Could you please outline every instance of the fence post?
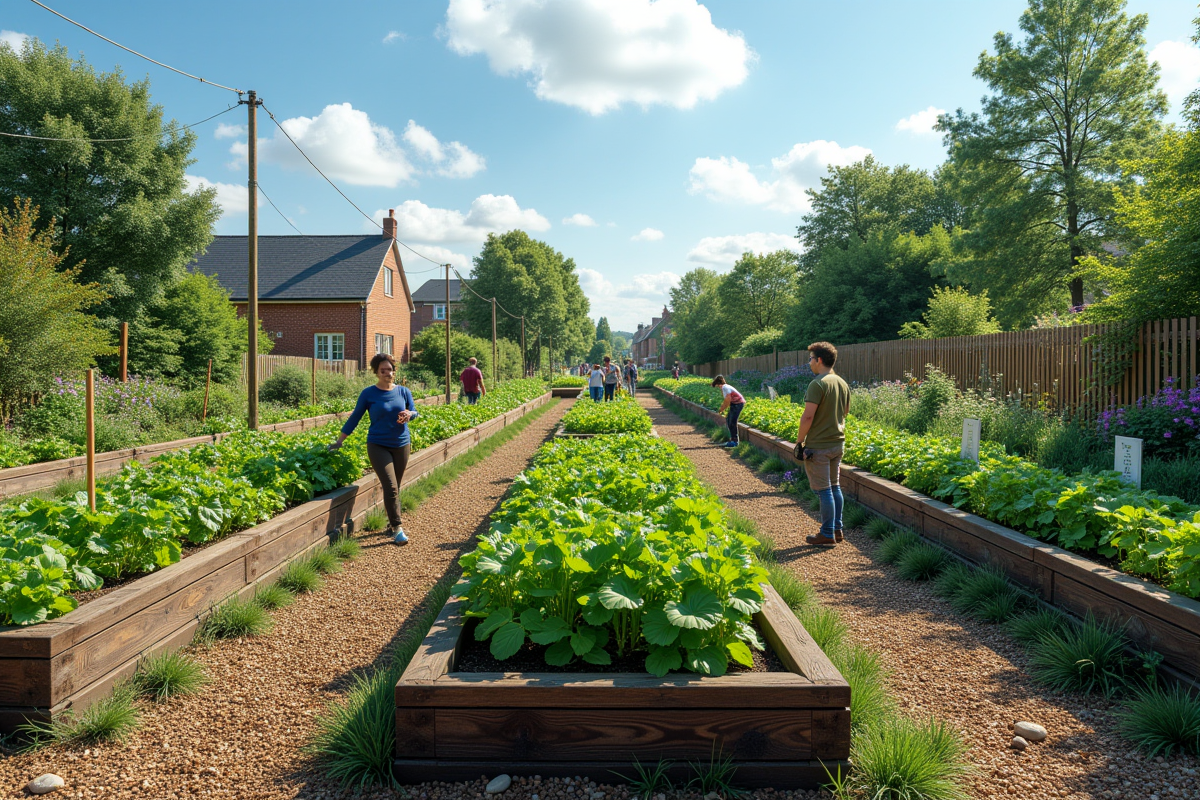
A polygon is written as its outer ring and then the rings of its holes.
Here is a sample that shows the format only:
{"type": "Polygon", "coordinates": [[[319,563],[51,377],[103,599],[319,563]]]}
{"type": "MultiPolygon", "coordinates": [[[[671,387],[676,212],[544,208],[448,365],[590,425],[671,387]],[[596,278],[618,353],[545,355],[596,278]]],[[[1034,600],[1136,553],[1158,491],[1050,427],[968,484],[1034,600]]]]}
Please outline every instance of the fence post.
{"type": "Polygon", "coordinates": [[[311,361],[311,403],[315,406],[317,401],[316,392],[316,365],[317,359],[313,358],[311,361]]]}
{"type": "Polygon", "coordinates": [[[86,372],[86,400],[85,404],[86,422],[86,478],[88,502],[90,511],[95,512],[96,508],[95,485],[95,437],[94,414],[94,370],[89,368],[86,372]]]}
{"type": "Polygon", "coordinates": [[[128,322],[120,322],[120,367],[119,371],[120,377],[120,382],[125,383],[128,379],[128,322]]]}
{"type": "Polygon", "coordinates": [[[206,419],[207,409],[211,379],[211,372],[212,360],[211,357],[208,361],[205,390],[203,402],[201,422],[204,423],[206,419]]]}

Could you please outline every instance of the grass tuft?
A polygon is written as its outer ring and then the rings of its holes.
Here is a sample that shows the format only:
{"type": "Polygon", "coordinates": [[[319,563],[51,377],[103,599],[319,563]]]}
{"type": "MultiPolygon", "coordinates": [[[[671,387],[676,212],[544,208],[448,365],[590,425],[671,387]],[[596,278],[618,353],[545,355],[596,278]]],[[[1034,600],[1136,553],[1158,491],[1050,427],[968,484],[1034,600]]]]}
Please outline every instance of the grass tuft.
{"type": "Polygon", "coordinates": [[[1057,635],[1042,637],[1031,646],[1032,671],[1034,676],[1053,689],[1066,692],[1097,693],[1110,697],[1127,683],[1128,661],[1124,653],[1128,641],[1123,631],[1114,625],[1097,622],[1090,614],[1081,626],[1069,628],[1057,635]]]}
{"type": "Polygon", "coordinates": [[[896,563],[898,573],[901,578],[912,581],[925,581],[934,579],[946,568],[949,558],[941,548],[925,542],[912,546],[902,553],[896,563]]]}
{"type": "Polygon", "coordinates": [[[800,491],[799,498],[801,503],[812,511],[816,512],[820,510],[820,500],[817,494],[810,489],[800,491]]]}
{"type": "Polygon", "coordinates": [[[848,643],[826,653],[851,687],[851,717],[852,731],[856,733],[874,726],[895,712],[895,702],[889,692],[887,674],[880,655],[858,644],[848,643]]]}
{"type": "Polygon", "coordinates": [[[329,545],[329,552],[341,561],[346,561],[355,560],[360,555],[361,549],[360,543],[355,539],[349,536],[341,536],[329,545]]]}
{"type": "Polygon", "coordinates": [[[960,732],[945,724],[934,720],[918,723],[898,715],[884,719],[855,737],[850,756],[856,767],[850,775],[835,781],[831,788],[836,798],[866,797],[871,798],[894,798],[898,800],[965,800],[968,796],[961,783],[971,770],[964,757],[965,749],[960,732]]]}
{"type": "Polygon", "coordinates": [[[892,534],[896,529],[894,525],[888,520],[882,517],[875,517],[866,524],[864,530],[870,538],[878,541],[886,538],[892,534]]]}
{"type": "Polygon", "coordinates": [[[307,558],[300,558],[289,563],[280,574],[275,583],[294,594],[301,594],[314,592],[321,588],[323,582],[318,572],[307,558]]]}
{"type": "Polygon", "coordinates": [[[674,762],[667,760],[661,759],[652,767],[643,766],[635,755],[634,768],[637,777],[631,779],[619,773],[613,772],[630,783],[634,796],[642,800],[649,800],[658,793],[668,794],[674,793],[675,788],[669,777],[669,771],[674,762]]]}
{"type": "Polygon", "coordinates": [[[883,540],[878,549],[876,555],[881,562],[887,564],[896,564],[908,549],[922,544],[922,539],[918,534],[908,529],[899,529],[883,540]]]}
{"type": "Polygon", "coordinates": [[[719,443],[724,442],[729,440],[729,436],[727,428],[723,427],[713,427],[708,434],[711,441],[719,443]]]}
{"type": "Polygon", "coordinates": [[[254,596],[254,602],[265,610],[271,611],[291,605],[294,601],[294,594],[277,582],[266,586],[261,586],[256,589],[254,596]]]}
{"type": "Polygon", "coordinates": [[[137,692],[131,682],[123,681],[115,686],[109,696],[97,701],[77,716],[70,710],[54,721],[25,723],[17,728],[17,733],[29,740],[26,749],[33,750],[48,745],[74,746],[125,741],[141,724],[140,710],[136,702],[137,692]]]}
{"type": "Polygon", "coordinates": [[[340,572],[341,568],[341,563],[337,556],[330,550],[328,546],[316,548],[309,553],[306,560],[316,573],[323,575],[328,575],[340,572]]]}
{"type": "Polygon", "coordinates": [[[849,629],[836,610],[822,607],[811,603],[796,609],[796,614],[803,626],[821,649],[827,652],[842,645],[848,633],[849,629]]]}
{"type": "Polygon", "coordinates": [[[847,501],[844,506],[843,513],[843,523],[845,528],[850,529],[856,529],[861,527],[872,519],[872,516],[866,508],[854,501],[847,501]]]}
{"type": "Polygon", "coordinates": [[[362,524],[363,529],[367,531],[380,531],[387,527],[388,521],[385,511],[379,507],[375,507],[366,512],[362,524]]]}
{"type": "Polygon", "coordinates": [[[203,644],[210,644],[216,640],[237,638],[260,635],[269,632],[273,626],[273,620],[266,610],[252,600],[244,600],[235,597],[214,608],[201,625],[196,634],[196,640],[203,644]]]}
{"type": "Polygon", "coordinates": [[[1037,608],[1014,617],[1006,623],[1006,630],[1015,639],[1026,647],[1030,647],[1045,636],[1059,636],[1069,628],[1071,623],[1068,617],[1056,610],[1044,608],[1037,608]]]}
{"type": "Polygon", "coordinates": [[[1018,590],[1010,586],[1004,591],[984,599],[977,604],[973,612],[974,616],[981,621],[994,624],[1001,624],[1007,622],[1017,615],[1027,603],[1027,597],[1018,590]]]}
{"type": "Polygon", "coordinates": [[[1010,591],[1011,587],[1005,574],[994,566],[986,566],[982,568],[970,571],[967,577],[962,580],[957,590],[950,599],[952,606],[961,613],[974,614],[981,604],[993,597],[1010,591]]]}
{"type": "Polygon", "coordinates": [[[138,667],[133,679],[133,685],[137,693],[159,702],[166,702],[170,697],[194,694],[208,681],[203,665],[198,661],[183,652],[167,652],[145,659],[138,667]]]}
{"type": "Polygon", "coordinates": [[[777,563],[768,563],[767,568],[770,582],[787,605],[794,611],[815,604],[815,591],[811,585],[801,580],[777,563]]]}
{"type": "Polygon", "coordinates": [[[791,466],[778,455],[770,455],[764,459],[758,467],[758,472],[765,474],[776,474],[786,472],[791,466]]]}
{"type": "Polygon", "coordinates": [[[709,762],[689,762],[693,775],[686,787],[703,796],[714,792],[724,798],[736,798],[747,794],[746,790],[734,786],[733,781],[737,771],[733,756],[726,756],[716,749],[716,743],[709,762]]]}
{"type": "Polygon", "coordinates": [[[974,569],[960,562],[954,561],[938,576],[934,583],[934,590],[937,595],[951,602],[963,586],[972,576],[974,569]]]}
{"type": "Polygon", "coordinates": [[[1177,685],[1169,689],[1157,686],[1138,690],[1118,715],[1119,732],[1151,757],[1159,755],[1168,756],[1176,749],[1195,755],[1200,755],[1200,698],[1177,685]]]}

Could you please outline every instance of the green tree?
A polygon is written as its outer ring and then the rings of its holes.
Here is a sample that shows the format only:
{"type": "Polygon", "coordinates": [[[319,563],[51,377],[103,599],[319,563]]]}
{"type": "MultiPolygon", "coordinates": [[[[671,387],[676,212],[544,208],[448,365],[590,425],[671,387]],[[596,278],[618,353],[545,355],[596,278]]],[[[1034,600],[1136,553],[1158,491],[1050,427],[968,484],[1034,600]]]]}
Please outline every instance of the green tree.
{"type": "Polygon", "coordinates": [[[907,322],[900,328],[899,335],[903,338],[940,338],[958,336],[969,336],[996,333],[1001,327],[991,315],[991,305],[986,291],[974,296],[963,287],[941,287],[935,286],[929,299],[927,309],[923,316],[924,322],[907,322]]]}
{"type": "Polygon", "coordinates": [[[587,355],[587,360],[589,364],[593,364],[602,362],[603,356],[612,356],[611,346],[609,342],[605,340],[597,339],[593,344],[587,355]]]}
{"type": "Polygon", "coordinates": [[[722,309],[727,327],[726,350],[735,350],[746,336],[769,329],[781,327],[795,303],[798,284],[797,254],[786,249],[760,255],[745,251],[731,271],[722,277],[718,289],[722,309]]]}
{"type": "Polygon", "coordinates": [[[1072,306],[1084,304],[1084,284],[1077,268],[1080,258],[1098,250],[1113,213],[1112,183],[1130,178],[1121,171],[1120,161],[1145,155],[1158,137],[1168,101],[1156,87],[1158,71],[1144,53],[1146,15],[1126,16],[1124,0],[1031,0],[1019,23],[1023,41],[1001,32],[994,37],[995,54],[983,53],[974,72],[990,89],[981,113],[946,115],[939,122],[954,159],[961,166],[977,211],[968,230],[956,240],[956,258],[948,263],[950,281],[1008,298],[1002,306],[1002,322],[1025,322],[1044,307],[1051,288],[1067,289],[1072,306]]]}
{"type": "MultiPolygon", "coordinates": [[[[588,351],[595,339],[595,330],[588,316],[589,304],[579,285],[574,261],[543,242],[531,238],[523,231],[516,230],[501,234],[490,234],[479,256],[475,256],[472,277],[467,282],[484,300],[471,291],[464,292],[464,314],[472,331],[491,330],[491,298],[496,297],[500,305],[512,314],[525,316],[527,348],[531,361],[536,352],[535,332],[540,330],[544,337],[553,337],[555,350],[565,357],[578,356],[588,351]]],[[[520,342],[521,322],[497,310],[497,335],[520,342]]]]}
{"type": "MultiPolygon", "coordinates": [[[[237,379],[241,368],[241,357],[247,350],[247,321],[238,318],[235,308],[229,301],[229,295],[215,278],[198,273],[190,273],[166,289],[163,296],[149,306],[148,324],[141,326],[157,328],[167,332],[176,343],[179,365],[176,372],[167,374],[193,379],[201,378],[206,374],[208,360],[212,358],[213,380],[220,382],[231,382],[237,379]]],[[[270,336],[259,336],[268,353],[274,343],[270,336]]]]}
{"type": "Polygon", "coordinates": [[[724,356],[727,338],[718,290],[722,278],[714,271],[704,268],[698,268],[683,274],[680,284],[670,290],[673,336],[672,347],[686,363],[703,363],[720,359],[724,356]]]}
{"type": "Polygon", "coordinates": [[[162,107],[151,103],[148,80],[127,84],[120,70],[98,74],[83,57],[73,61],[64,46],[48,49],[36,39],[28,39],[19,55],[6,45],[0,45],[0,130],[75,141],[53,141],[0,137],[0,197],[28,197],[56,222],[55,241],[65,268],[78,268],[81,282],[101,284],[108,297],[95,313],[113,319],[132,320],[167,287],[182,275],[185,264],[206,247],[220,212],[212,189],[188,192],[184,177],[197,136],[174,121],[164,124],[162,107]],[[104,142],[81,139],[113,139],[104,142]]]}
{"type": "Polygon", "coordinates": [[[104,300],[104,292],[95,283],[80,283],[80,267],[65,267],[66,256],[59,253],[52,233],[53,225],[37,229],[38,210],[27,200],[16,202],[15,210],[0,209],[0,332],[0,420],[7,421],[22,402],[51,388],[56,376],[72,375],[92,365],[97,356],[115,352],[108,335],[86,311],[104,300]]]}
{"type": "Polygon", "coordinates": [[[783,343],[783,331],[778,328],[769,328],[762,331],[752,334],[743,340],[735,355],[739,357],[753,357],[772,353],[777,349],[782,349],[783,343]]]}
{"type": "Polygon", "coordinates": [[[595,340],[600,341],[607,342],[611,344],[612,340],[612,333],[611,328],[606,317],[601,316],[597,322],[595,340]]]}
{"type": "MultiPolygon", "coordinates": [[[[451,380],[456,382],[462,370],[466,368],[469,358],[475,357],[486,380],[491,378],[492,350],[491,341],[471,336],[451,326],[451,380]]],[[[446,331],[445,322],[434,322],[426,327],[413,339],[412,346],[415,363],[429,370],[442,379],[445,373],[446,331]]]]}

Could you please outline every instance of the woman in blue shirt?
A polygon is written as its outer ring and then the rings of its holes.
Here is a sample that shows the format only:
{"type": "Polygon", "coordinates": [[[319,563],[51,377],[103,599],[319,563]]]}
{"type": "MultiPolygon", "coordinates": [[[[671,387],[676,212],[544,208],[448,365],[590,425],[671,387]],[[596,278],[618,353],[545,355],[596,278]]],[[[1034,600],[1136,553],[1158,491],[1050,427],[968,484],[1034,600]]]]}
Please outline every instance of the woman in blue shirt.
{"type": "Polygon", "coordinates": [[[397,545],[407,544],[408,540],[402,528],[398,499],[399,487],[410,456],[410,436],[406,423],[418,417],[413,396],[407,387],[396,385],[394,381],[396,366],[392,355],[378,354],[370,362],[371,369],[378,377],[377,383],[362,390],[354,410],[345,423],[338,438],[330,447],[336,450],[352,434],[365,413],[369,413],[370,423],[367,436],[367,454],[373,469],[379,479],[389,523],[388,533],[392,534],[397,545]]]}

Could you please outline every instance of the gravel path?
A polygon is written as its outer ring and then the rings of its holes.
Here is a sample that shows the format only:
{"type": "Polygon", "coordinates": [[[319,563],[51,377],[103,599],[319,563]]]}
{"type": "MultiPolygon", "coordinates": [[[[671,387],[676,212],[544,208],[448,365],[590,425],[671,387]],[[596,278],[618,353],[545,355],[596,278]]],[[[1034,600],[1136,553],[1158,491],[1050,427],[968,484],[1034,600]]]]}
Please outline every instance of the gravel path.
{"type": "Polygon", "coordinates": [[[877,544],[858,531],[848,531],[845,542],[833,548],[806,546],[803,537],[818,531],[820,520],[652,398],[641,398],[661,436],[677,445],[692,459],[703,479],[716,489],[728,505],[755,522],[778,543],[780,560],[800,577],[813,584],[825,604],[840,611],[854,639],[883,653],[891,670],[894,693],[905,712],[918,717],[933,715],[961,728],[971,748],[969,758],[978,770],[970,785],[973,798],[1011,795],[1027,798],[1135,798],[1157,800],[1200,797],[1196,758],[1179,756],[1151,761],[1135,752],[1115,734],[1114,705],[1097,698],[1049,693],[1029,676],[1029,662],[1022,648],[995,626],[982,624],[957,614],[926,585],[904,581],[872,557],[877,544]],[[1025,719],[1047,727],[1049,738],[1020,754],[1010,749],[1012,723],[1025,719]]]}
{"type": "Polygon", "coordinates": [[[197,652],[212,682],[198,694],[145,710],[142,728],[125,744],[70,751],[53,748],[0,760],[0,797],[19,797],[26,782],[47,771],[64,777],[68,786],[51,796],[84,798],[115,797],[312,798],[338,795],[315,774],[300,750],[313,732],[313,716],[346,687],[350,677],[389,650],[390,642],[420,610],[419,606],[431,586],[456,565],[457,558],[481,531],[513,478],[554,431],[567,403],[556,404],[517,436],[404,517],[411,544],[401,549],[380,534],[364,535],[362,556],[331,577],[319,593],[298,598],[293,606],[274,612],[275,631],[262,637],[224,642],[197,652]]]}

